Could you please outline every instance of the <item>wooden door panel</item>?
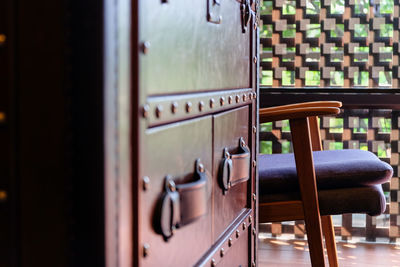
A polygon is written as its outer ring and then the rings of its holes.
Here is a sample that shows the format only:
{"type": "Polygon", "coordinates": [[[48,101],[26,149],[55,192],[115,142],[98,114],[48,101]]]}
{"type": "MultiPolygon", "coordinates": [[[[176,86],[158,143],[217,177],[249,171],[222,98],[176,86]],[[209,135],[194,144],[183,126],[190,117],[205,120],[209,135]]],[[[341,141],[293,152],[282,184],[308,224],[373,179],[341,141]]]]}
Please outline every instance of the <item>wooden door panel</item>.
{"type": "Polygon", "coordinates": [[[140,42],[144,51],[140,57],[140,88],[149,95],[220,89],[252,88],[250,74],[251,52],[250,54],[251,42],[250,31],[242,33],[240,1],[232,0],[221,1],[220,14],[222,19],[221,24],[210,23],[207,19],[207,0],[188,1],[184,0],[171,0],[164,4],[159,0],[145,0],[140,2],[140,26],[140,42]]]}
{"type": "Polygon", "coordinates": [[[212,116],[207,116],[201,118],[154,128],[146,130],[141,160],[143,169],[141,177],[148,177],[148,187],[140,191],[139,227],[140,241],[140,247],[148,246],[148,254],[141,258],[141,266],[191,266],[203,255],[212,244],[211,235],[211,219],[212,157],[212,116]],[[207,177],[207,188],[206,199],[207,213],[202,217],[176,230],[172,237],[167,241],[155,231],[154,224],[156,205],[164,190],[164,180],[167,175],[172,176],[176,184],[189,183],[193,177],[194,168],[196,159],[200,159],[204,167],[207,177]]]}
{"type": "Polygon", "coordinates": [[[239,238],[232,248],[228,250],[226,254],[223,258],[216,266],[221,267],[246,267],[251,266],[249,263],[249,231],[246,231],[246,234],[244,234],[239,238]]]}
{"type": "MultiPolygon", "coordinates": [[[[224,151],[225,147],[232,154],[238,153],[239,141],[241,137],[247,145],[249,142],[249,105],[243,107],[228,111],[214,116],[214,159],[213,163],[214,167],[213,185],[214,183],[213,194],[214,225],[213,232],[213,239],[216,240],[233,221],[243,212],[252,207],[248,204],[248,193],[250,189],[251,179],[238,183],[225,192],[221,186],[221,171],[220,166],[224,156],[224,151]]],[[[248,170],[248,177],[250,177],[250,165],[248,170]]],[[[233,164],[233,169],[238,167],[233,164]]]]}

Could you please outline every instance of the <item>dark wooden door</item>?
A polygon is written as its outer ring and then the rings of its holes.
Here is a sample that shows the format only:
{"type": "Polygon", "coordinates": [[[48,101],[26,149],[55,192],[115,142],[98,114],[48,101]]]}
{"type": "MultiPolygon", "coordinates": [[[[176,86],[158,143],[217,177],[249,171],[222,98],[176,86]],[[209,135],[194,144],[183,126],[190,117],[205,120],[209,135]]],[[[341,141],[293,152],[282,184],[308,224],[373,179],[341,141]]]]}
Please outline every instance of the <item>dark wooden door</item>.
{"type": "MultiPolygon", "coordinates": [[[[123,256],[125,261],[141,266],[253,266],[256,261],[256,178],[255,173],[257,149],[256,139],[257,131],[257,91],[256,80],[257,58],[257,31],[255,13],[256,1],[239,1],[235,0],[215,1],[211,0],[195,1],[178,0],[174,1],[143,0],[138,2],[137,13],[132,14],[132,25],[137,28],[132,35],[133,48],[131,57],[133,69],[131,97],[132,127],[132,206],[133,216],[116,225],[117,231],[130,221],[133,240],[131,244],[133,251],[132,257],[123,256]]],[[[112,237],[115,243],[129,248],[129,241],[112,237]]],[[[108,258],[118,258],[113,251],[108,251],[108,258]]],[[[114,206],[114,212],[122,212],[114,206]]],[[[123,194],[130,192],[122,189],[123,194]]]]}

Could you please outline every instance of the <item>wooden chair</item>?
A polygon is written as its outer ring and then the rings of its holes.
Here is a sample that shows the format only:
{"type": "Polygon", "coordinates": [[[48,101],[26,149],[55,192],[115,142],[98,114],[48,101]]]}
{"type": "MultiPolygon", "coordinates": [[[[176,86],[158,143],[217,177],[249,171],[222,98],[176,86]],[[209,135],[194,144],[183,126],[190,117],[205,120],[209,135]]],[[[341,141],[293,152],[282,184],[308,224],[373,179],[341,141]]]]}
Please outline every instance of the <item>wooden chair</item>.
{"type": "Polygon", "coordinates": [[[393,169],[386,163],[381,161],[373,154],[367,151],[357,150],[346,150],[322,151],[321,141],[317,116],[338,114],[342,103],[333,101],[325,101],[323,102],[312,102],[260,109],[260,123],[289,119],[292,137],[294,154],[259,155],[259,223],[295,220],[304,220],[306,229],[312,266],[318,267],[325,266],[322,233],[324,233],[329,265],[338,266],[335,238],[331,215],[347,213],[366,213],[370,215],[377,215],[384,212],[386,203],[381,184],[388,181],[392,177],[393,169]]]}

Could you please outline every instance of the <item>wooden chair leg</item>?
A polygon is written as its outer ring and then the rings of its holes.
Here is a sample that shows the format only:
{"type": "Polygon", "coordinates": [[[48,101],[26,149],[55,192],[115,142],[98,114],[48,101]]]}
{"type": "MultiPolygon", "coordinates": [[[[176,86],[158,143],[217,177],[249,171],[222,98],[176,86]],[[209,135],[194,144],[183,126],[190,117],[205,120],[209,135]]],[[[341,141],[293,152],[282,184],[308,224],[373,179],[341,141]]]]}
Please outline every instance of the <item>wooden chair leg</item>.
{"type": "Polygon", "coordinates": [[[321,224],[315,221],[315,217],[313,218],[308,218],[308,220],[306,215],[305,217],[305,224],[308,242],[310,253],[311,262],[313,267],[321,267],[325,266],[324,250],[323,243],[321,227],[321,224]]]}
{"type": "Polygon", "coordinates": [[[336,248],[335,236],[334,227],[332,221],[332,217],[330,216],[321,216],[321,219],[323,231],[325,239],[325,243],[327,251],[328,256],[329,264],[330,267],[338,267],[337,249],[336,248]]]}
{"type": "Polygon", "coordinates": [[[317,190],[315,178],[315,173],[313,164],[313,160],[308,120],[306,119],[295,119],[290,121],[290,124],[292,135],[293,146],[296,164],[297,174],[299,179],[299,183],[303,204],[304,217],[310,252],[311,263],[313,267],[325,267],[323,240],[322,235],[321,222],[319,210],[317,190]]]}
{"type": "MultiPolygon", "coordinates": [[[[325,243],[327,251],[329,264],[330,267],[338,267],[338,262],[336,246],[335,239],[335,234],[331,216],[321,216],[321,220],[323,232],[325,237],[325,243]]],[[[313,151],[318,151],[322,150],[322,146],[319,128],[318,122],[318,118],[315,116],[309,118],[311,138],[313,151]]]]}

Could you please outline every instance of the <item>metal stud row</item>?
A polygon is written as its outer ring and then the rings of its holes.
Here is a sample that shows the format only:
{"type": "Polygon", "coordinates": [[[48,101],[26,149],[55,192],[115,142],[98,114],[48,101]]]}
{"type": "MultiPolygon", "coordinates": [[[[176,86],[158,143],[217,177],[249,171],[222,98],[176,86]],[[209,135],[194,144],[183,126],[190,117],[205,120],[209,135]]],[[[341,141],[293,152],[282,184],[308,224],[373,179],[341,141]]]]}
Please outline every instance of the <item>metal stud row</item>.
{"type": "MultiPolygon", "coordinates": [[[[226,103],[226,98],[223,96],[219,97],[219,102],[221,108],[228,104],[229,105],[233,104],[233,99],[235,99],[236,104],[240,104],[241,98],[244,103],[248,100],[256,99],[256,92],[250,92],[248,93],[244,93],[240,95],[234,95],[236,96],[229,95],[227,98],[228,101],[226,103]]],[[[162,104],[159,104],[155,106],[154,114],[157,119],[162,119],[164,112],[164,108],[162,104]]],[[[174,115],[178,114],[179,108],[179,103],[173,100],[170,105],[170,114],[174,115]]],[[[150,106],[151,105],[145,104],[142,109],[142,116],[145,118],[149,118],[150,106]]],[[[185,105],[185,112],[188,114],[193,111],[193,105],[191,101],[187,101],[185,105]]],[[[200,100],[197,105],[199,113],[200,112],[204,111],[205,107],[204,101],[200,100]]],[[[216,101],[213,97],[209,99],[209,105],[210,109],[216,108],[216,101]]]]}

